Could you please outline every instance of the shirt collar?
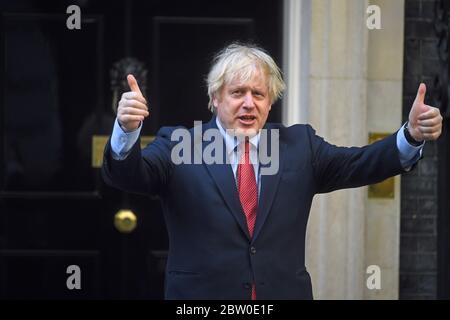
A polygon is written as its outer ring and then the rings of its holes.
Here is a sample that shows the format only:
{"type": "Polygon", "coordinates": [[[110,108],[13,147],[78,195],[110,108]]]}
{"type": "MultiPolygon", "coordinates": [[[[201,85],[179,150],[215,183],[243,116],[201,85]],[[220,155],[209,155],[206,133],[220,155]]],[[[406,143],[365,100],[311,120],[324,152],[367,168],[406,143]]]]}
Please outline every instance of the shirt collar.
{"type": "MultiPolygon", "coordinates": [[[[234,136],[228,134],[223,127],[220,121],[218,116],[216,116],[216,123],[219,130],[224,138],[227,150],[227,154],[229,154],[234,151],[239,142],[238,139],[234,136]]],[[[260,132],[259,130],[258,134],[249,139],[250,144],[256,148],[256,150],[258,149],[260,138],[260,132]]]]}

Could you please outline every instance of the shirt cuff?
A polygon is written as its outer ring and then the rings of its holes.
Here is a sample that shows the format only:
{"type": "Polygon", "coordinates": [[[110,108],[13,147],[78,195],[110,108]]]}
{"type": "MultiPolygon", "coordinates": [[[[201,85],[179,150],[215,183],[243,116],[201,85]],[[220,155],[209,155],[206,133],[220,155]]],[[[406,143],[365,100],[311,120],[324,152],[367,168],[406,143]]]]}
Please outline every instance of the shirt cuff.
{"type": "Polygon", "coordinates": [[[113,159],[118,160],[124,160],[128,155],[134,144],[135,144],[139,137],[142,126],[142,121],[139,126],[136,130],[129,132],[125,132],[122,128],[118,122],[117,118],[116,118],[110,142],[111,142],[111,147],[112,155],[113,159]]]}
{"type": "Polygon", "coordinates": [[[400,161],[403,168],[408,171],[411,169],[412,165],[420,159],[422,155],[423,148],[425,141],[419,146],[414,146],[408,143],[404,134],[404,127],[403,125],[397,133],[397,137],[396,141],[399,152],[400,161]]]}

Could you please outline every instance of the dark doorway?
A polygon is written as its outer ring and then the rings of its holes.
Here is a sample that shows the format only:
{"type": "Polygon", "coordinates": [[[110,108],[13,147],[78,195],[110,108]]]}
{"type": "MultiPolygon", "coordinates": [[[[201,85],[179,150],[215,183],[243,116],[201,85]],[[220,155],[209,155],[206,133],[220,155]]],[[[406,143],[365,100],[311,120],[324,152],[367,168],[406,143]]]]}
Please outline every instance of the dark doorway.
{"type": "MultiPolygon", "coordinates": [[[[162,125],[179,125],[192,126],[194,120],[209,121],[205,80],[213,53],[232,41],[253,42],[267,49],[281,66],[282,30],[282,1],[263,0],[235,1],[143,1],[61,1],[57,4],[23,0],[3,2],[1,6],[0,79],[0,298],[19,299],[76,299],[80,298],[163,299],[165,258],[168,246],[163,217],[158,199],[127,194],[105,187],[100,177],[97,157],[102,138],[110,134],[115,116],[113,112],[115,99],[109,72],[116,62],[128,57],[136,58],[145,69],[146,95],[153,115],[144,124],[142,134],[151,138],[162,125]],[[69,30],[66,26],[66,8],[73,3],[80,6],[82,19],[81,30],[69,30]],[[128,233],[113,224],[120,218],[115,214],[124,209],[132,212],[137,219],[137,227],[128,233]],[[81,269],[81,289],[69,290],[66,285],[72,264],[81,269]]],[[[281,117],[281,104],[272,109],[269,121],[279,121],[281,117]]]]}

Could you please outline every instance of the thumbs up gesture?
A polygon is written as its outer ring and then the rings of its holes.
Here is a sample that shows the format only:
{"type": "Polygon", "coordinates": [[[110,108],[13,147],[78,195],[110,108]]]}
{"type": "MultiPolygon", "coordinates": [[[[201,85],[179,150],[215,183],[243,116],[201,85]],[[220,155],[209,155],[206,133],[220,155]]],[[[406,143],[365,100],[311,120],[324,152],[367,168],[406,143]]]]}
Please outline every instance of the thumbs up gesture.
{"type": "Polygon", "coordinates": [[[425,104],[426,85],[421,82],[417,94],[409,114],[409,121],[408,130],[412,137],[417,141],[424,141],[437,140],[442,131],[442,121],[443,119],[438,108],[433,107],[425,104]]]}
{"type": "Polygon", "coordinates": [[[139,127],[140,123],[145,118],[149,116],[148,108],[147,103],[142,93],[134,76],[130,74],[127,77],[128,84],[131,90],[131,91],[123,93],[118,105],[117,112],[117,118],[119,123],[125,132],[130,132],[135,130],[139,127]]]}

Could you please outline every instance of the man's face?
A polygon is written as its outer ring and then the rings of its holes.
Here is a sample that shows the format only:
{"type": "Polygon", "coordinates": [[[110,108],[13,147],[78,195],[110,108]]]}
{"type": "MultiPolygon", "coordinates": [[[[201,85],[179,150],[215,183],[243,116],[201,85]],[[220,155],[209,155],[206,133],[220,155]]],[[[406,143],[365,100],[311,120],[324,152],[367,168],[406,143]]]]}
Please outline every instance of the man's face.
{"type": "Polygon", "coordinates": [[[220,94],[213,99],[214,106],[216,107],[218,117],[225,129],[235,129],[238,135],[254,136],[264,125],[271,109],[271,101],[269,97],[266,76],[259,69],[250,80],[244,83],[237,77],[223,86],[220,94]]]}

